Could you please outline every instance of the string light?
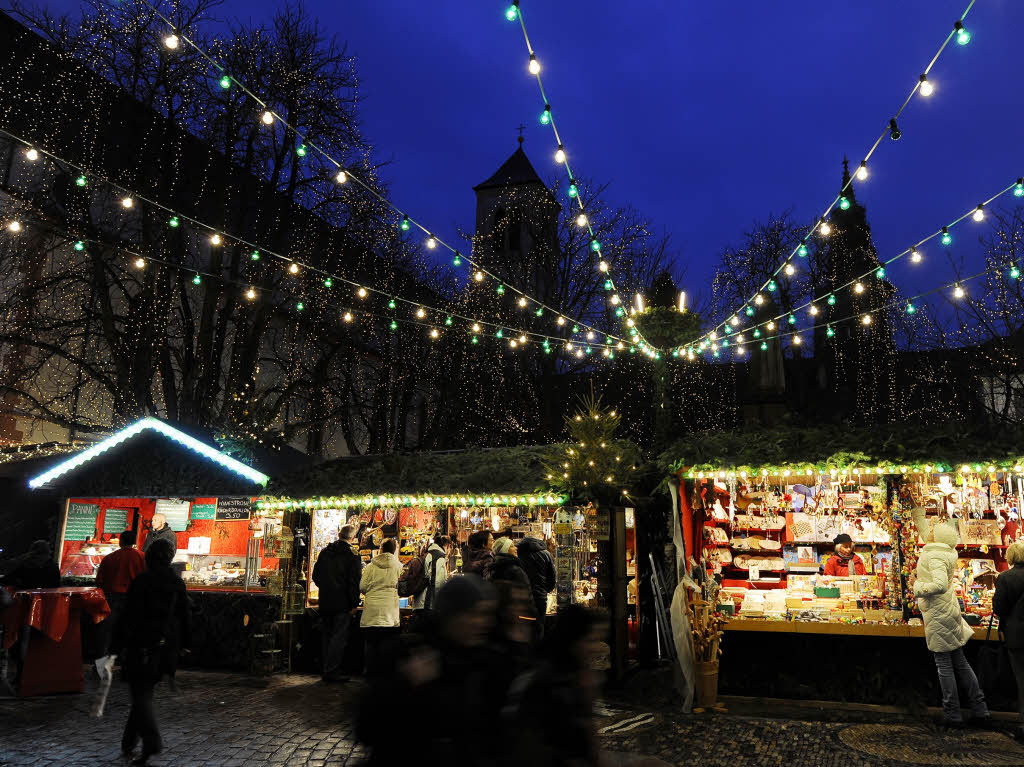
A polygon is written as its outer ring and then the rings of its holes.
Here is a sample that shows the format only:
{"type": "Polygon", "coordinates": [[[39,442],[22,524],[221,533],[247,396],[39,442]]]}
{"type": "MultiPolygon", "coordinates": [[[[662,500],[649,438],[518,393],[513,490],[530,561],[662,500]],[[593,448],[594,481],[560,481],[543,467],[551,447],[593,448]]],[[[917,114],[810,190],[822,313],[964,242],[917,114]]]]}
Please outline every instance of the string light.
{"type": "Polygon", "coordinates": [[[1013,193],[1015,197],[1024,197],[1024,178],[1018,178],[1018,179],[1013,189],[1013,193]]]}
{"type": "Polygon", "coordinates": [[[608,271],[609,267],[608,263],[602,259],[599,262],[598,267],[600,272],[605,273],[608,271]]]}
{"type": "Polygon", "coordinates": [[[31,162],[36,162],[39,158],[39,153],[34,147],[30,147],[26,150],[25,155],[26,159],[31,162]]]}
{"type": "Polygon", "coordinates": [[[343,316],[343,320],[346,322],[351,322],[353,318],[351,312],[346,311],[343,316]]]}
{"type": "Polygon", "coordinates": [[[563,146],[560,144],[557,149],[555,155],[555,159],[556,163],[563,164],[566,160],[566,154],[563,146]]]}
{"type": "Polygon", "coordinates": [[[912,263],[918,263],[922,260],[922,256],[919,250],[915,247],[911,249],[910,255],[912,263]]]}
{"type": "Polygon", "coordinates": [[[540,73],[541,69],[539,62],[534,54],[531,53],[530,55],[528,67],[529,72],[533,75],[537,75],[540,73]]]}
{"type": "Polygon", "coordinates": [[[171,50],[176,50],[179,46],[180,40],[177,35],[173,34],[169,34],[163,38],[163,42],[166,47],[171,50]]]}
{"type": "Polygon", "coordinates": [[[289,265],[287,270],[289,274],[294,275],[298,274],[299,270],[298,264],[292,261],[289,265]]]}
{"type": "Polygon", "coordinates": [[[365,299],[367,297],[368,293],[366,289],[360,286],[356,292],[357,296],[361,299],[365,299]]]}
{"type": "Polygon", "coordinates": [[[518,17],[518,0],[515,0],[515,2],[507,8],[505,14],[506,20],[511,21],[509,22],[515,21],[518,17]]]}
{"type": "Polygon", "coordinates": [[[142,257],[138,257],[135,262],[135,267],[138,269],[143,269],[147,263],[145,261],[142,257]]]}
{"type": "Polygon", "coordinates": [[[272,112],[267,110],[262,113],[261,119],[263,124],[268,126],[274,124],[274,116],[272,112]]]}
{"type": "Polygon", "coordinates": [[[200,285],[202,281],[199,273],[196,273],[192,280],[193,284],[198,285],[200,285]]]}
{"type": "Polygon", "coordinates": [[[253,287],[249,287],[245,295],[248,300],[252,300],[256,298],[256,293],[253,287]]]}
{"type": "Polygon", "coordinates": [[[965,291],[961,285],[957,284],[954,289],[953,294],[955,298],[959,299],[964,297],[965,291]]]}
{"type": "Polygon", "coordinates": [[[856,176],[857,180],[862,181],[866,181],[869,175],[866,160],[862,160],[856,172],[856,176]]]}
{"type": "Polygon", "coordinates": [[[348,176],[344,170],[340,170],[335,177],[338,184],[345,184],[348,180],[348,176]]]}
{"type": "Polygon", "coordinates": [[[400,225],[400,229],[403,231],[408,231],[410,227],[410,223],[409,219],[407,215],[403,215],[400,225]]]}
{"type": "Polygon", "coordinates": [[[484,281],[484,274],[483,272],[479,270],[475,272],[474,277],[475,281],[480,282],[484,281]]]}
{"type": "Polygon", "coordinates": [[[518,305],[522,308],[525,308],[527,305],[527,301],[525,297],[521,297],[518,301],[518,305]]]}
{"type": "Polygon", "coordinates": [[[870,325],[872,321],[872,318],[870,314],[866,314],[862,316],[861,321],[863,325],[870,325]]]}
{"type": "Polygon", "coordinates": [[[840,197],[839,205],[840,209],[844,211],[848,210],[852,206],[848,198],[844,196],[840,197]]]}
{"type": "Polygon", "coordinates": [[[419,307],[416,312],[416,317],[421,319],[425,317],[427,315],[426,314],[425,310],[421,307],[419,307]]]}
{"type": "Polygon", "coordinates": [[[324,280],[324,286],[327,288],[331,288],[333,285],[333,280],[329,277],[324,280]]]}
{"type": "Polygon", "coordinates": [[[180,224],[180,219],[176,216],[171,216],[168,222],[168,225],[173,228],[178,228],[180,224]]]}
{"type": "Polygon", "coordinates": [[[430,235],[426,241],[426,248],[433,250],[436,246],[437,242],[433,235],[430,235]]]}
{"type": "Polygon", "coordinates": [[[211,235],[210,240],[210,244],[214,246],[218,246],[222,244],[222,240],[221,235],[215,233],[215,234],[211,235]]]}
{"type": "Polygon", "coordinates": [[[76,185],[80,187],[84,187],[88,184],[86,176],[80,174],[76,179],[76,185]]]}
{"type": "Polygon", "coordinates": [[[928,79],[926,74],[921,74],[919,80],[919,91],[923,97],[928,97],[932,95],[934,91],[933,85],[928,79]]]}
{"type": "Polygon", "coordinates": [[[126,196],[121,199],[121,204],[123,208],[128,209],[132,208],[134,204],[133,198],[129,196],[126,196]]]}
{"type": "Polygon", "coordinates": [[[979,204],[972,215],[972,219],[976,222],[983,222],[985,214],[984,211],[984,204],[979,204]]]}
{"type": "Polygon", "coordinates": [[[955,22],[954,27],[957,45],[963,46],[967,45],[971,39],[971,34],[964,26],[962,22],[959,20],[955,22]]]}
{"type": "Polygon", "coordinates": [[[822,236],[827,236],[832,232],[832,227],[826,219],[822,218],[819,225],[819,231],[822,236]]]}
{"type": "Polygon", "coordinates": [[[795,273],[795,267],[791,264],[787,264],[785,268],[785,274],[788,276],[793,276],[795,273]]]}
{"type": "Polygon", "coordinates": [[[14,233],[19,233],[22,229],[22,224],[17,220],[13,220],[8,223],[7,227],[8,231],[14,233]]]}
{"type": "Polygon", "coordinates": [[[952,242],[952,238],[948,228],[949,227],[943,226],[941,231],[942,233],[941,242],[943,246],[949,246],[952,242]]]}
{"type": "Polygon", "coordinates": [[[587,226],[588,222],[587,216],[584,213],[580,213],[576,219],[576,224],[581,227],[587,226]]]}
{"type": "Polygon", "coordinates": [[[906,314],[913,314],[917,311],[915,306],[912,302],[908,302],[906,308],[906,314]]]}
{"type": "Polygon", "coordinates": [[[223,75],[219,80],[219,84],[222,90],[226,90],[230,89],[232,83],[231,78],[227,75],[223,75]]]}
{"type": "Polygon", "coordinates": [[[854,291],[858,294],[862,294],[866,288],[862,283],[858,281],[854,286],[854,291]]]}

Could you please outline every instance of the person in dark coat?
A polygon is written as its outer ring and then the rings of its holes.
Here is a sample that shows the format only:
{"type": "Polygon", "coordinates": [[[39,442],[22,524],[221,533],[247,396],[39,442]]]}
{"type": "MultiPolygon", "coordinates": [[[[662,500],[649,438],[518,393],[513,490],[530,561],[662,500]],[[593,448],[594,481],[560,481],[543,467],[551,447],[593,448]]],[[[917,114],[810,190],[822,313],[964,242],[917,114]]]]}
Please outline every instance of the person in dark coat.
{"type": "Polygon", "coordinates": [[[503,537],[494,542],[494,560],[485,571],[485,579],[493,582],[502,581],[514,582],[527,589],[530,589],[530,581],[525,570],[518,557],[516,545],[510,538],[503,537]]]}
{"type": "Polygon", "coordinates": [[[463,552],[463,573],[476,575],[483,578],[494,559],[493,549],[494,541],[492,532],[488,530],[474,532],[469,536],[468,545],[463,552]]]}
{"type": "Polygon", "coordinates": [[[136,534],[131,530],[124,530],[119,537],[119,549],[103,558],[96,573],[96,584],[103,592],[111,612],[101,625],[103,651],[99,655],[105,655],[112,639],[114,628],[122,613],[131,584],[146,568],[144,555],[135,548],[136,534]]]}
{"type": "Polygon", "coordinates": [[[339,532],[339,540],[325,547],[319,555],[313,569],[312,578],[319,590],[319,613],[323,623],[322,646],[322,678],[325,683],[347,682],[348,678],[341,675],[341,667],[347,643],[351,620],[359,605],[362,561],[354,547],[356,528],[351,525],[344,525],[339,532]]]}
{"type": "Polygon", "coordinates": [[[174,677],[180,650],[187,646],[190,630],[190,609],[185,584],[171,567],[174,551],[169,543],[161,541],[150,546],[145,558],[147,569],[133,580],[128,592],[123,612],[115,628],[112,650],[121,657],[124,677],[128,683],[131,697],[131,708],[122,738],[121,748],[124,759],[130,759],[140,738],[142,742],[141,755],[131,764],[146,765],[150,756],[163,750],[153,704],[154,688],[163,676],[174,677]]]}
{"type": "Polygon", "coordinates": [[[543,638],[544,620],[547,613],[548,595],[556,586],[557,578],[553,559],[545,543],[539,539],[526,537],[517,544],[517,555],[529,579],[532,598],[537,618],[535,636],[537,640],[543,638]]]}
{"type": "Polygon", "coordinates": [[[177,539],[176,534],[167,523],[165,515],[161,513],[157,513],[153,515],[151,522],[151,528],[143,544],[143,554],[147,553],[151,546],[161,540],[165,541],[171,546],[173,551],[177,552],[177,539]]]}
{"type": "Polygon", "coordinates": [[[60,584],[60,574],[58,565],[53,559],[50,544],[44,540],[37,540],[31,544],[27,553],[18,559],[11,570],[2,578],[3,585],[21,589],[57,588],[60,584]]]}
{"type": "Polygon", "coordinates": [[[992,602],[993,610],[999,620],[999,629],[1004,635],[1011,665],[1016,679],[1018,691],[1018,707],[1021,717],[1021,725],[1015,733],[1015,738],[1024,743],[1024,543],[1013,543],[1007,548],[1005,556],[1010,568],[998,576],[992,602]]]}

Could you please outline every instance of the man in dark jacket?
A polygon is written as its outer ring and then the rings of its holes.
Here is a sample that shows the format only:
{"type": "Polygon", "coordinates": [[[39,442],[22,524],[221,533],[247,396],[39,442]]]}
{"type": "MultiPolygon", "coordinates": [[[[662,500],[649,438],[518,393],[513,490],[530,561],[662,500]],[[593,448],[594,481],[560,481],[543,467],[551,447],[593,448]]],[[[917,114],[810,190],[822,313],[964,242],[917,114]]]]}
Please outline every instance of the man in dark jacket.
{"type": "Polygon", "coordinates": [[[60,584],[60,575],[58,565],[53,559],[51,552],[50,544],[44,540],[38,540],[32,543],[27,553],[19,559],[13,567],[2,580],[3,584],[20,589],[57,588],[60,584]]]}
{"type": "Polygon", "coordinates": [[[1006,551],[1006,559],[1011,568],[998,576],[992,603],[993,611],[999,619],[999,628],[1004,634],[1011,665],[1018,686],[1018,706],[1021,716],[1021,728],[1014,734],[1017,740],[1024,741],[1024,543],[1015,543],[1010,545],[1006,551]]]}
{"type": "Polygon", "coordinates": [[[328,683],[349,681],[340,672],[347,641],[351,619],[359,605],[359,587],[362,570],[362,560],[354,547],[356,528],[351,525],[344,525],[339,532],[339,540],[325,547],[318,557],[313,569],[312,578],[319,590],[319,611],[323,624],[322,646],[323,682],[328,683]]]}
{"type": "Polygon", "coordinates": [[[162,745],[153,705],[154,687],[165,674],[173,679],[180,649],[187,646],[190,626],[190,609],[185,584],[170,565],[175,552],[169,543],[161,541],[150,546],[145,558],[147,569],[133,580],[127,594],[123,613],[114,628],[113,652],[121,656],[124,675],[129,685],[132,705],[122,738],[122,755],[129,759],[138,740],[142,741],[142,755],[132,764],[146,764],[148,757],[161,751],[162,745]]]}
{"type": "Polygon", "coordinates": [[[518,557],[529,579],[532,597],[537,616],[535,638],[539,640],[543,635],[544,623],[547,610],[548,594],[556,587],[556,574],[553,559],[544,542],[538,539],[526,537],[517,544],[518,557]]]}
{"type": "Polygon", "coordinates": [[[167,523],[165,515],[161,513],[156,513],[152,518],[151,525],[151,529],[146,538],[143,545],[143,554],[148,553],[150,547],[158,541],[163,540],[170,544],[174,553],[178,549],[176,534],[174,531],[167,523]]]}

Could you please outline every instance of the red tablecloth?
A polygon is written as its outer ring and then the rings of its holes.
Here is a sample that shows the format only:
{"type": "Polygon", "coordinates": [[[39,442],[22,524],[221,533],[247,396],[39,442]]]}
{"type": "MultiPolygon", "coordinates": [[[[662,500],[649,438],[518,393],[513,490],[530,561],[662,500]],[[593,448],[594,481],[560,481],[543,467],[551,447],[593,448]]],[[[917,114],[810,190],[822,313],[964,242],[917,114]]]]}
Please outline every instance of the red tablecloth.
{"type": "Polygon", "coordinates": [[[37,589],[14,592],[15,603],[2,613],[4,648],[10,648],[23,630],[36,629],[30,641],[20,688],[20,695],[37,695],[58,692],[81,692],[83,688],[81,636],[79,624],[81,613],[85,612],[94,623],[99,623],[111,613],[101,590],[93,587],[65,587],[52,589],[37,589]]]}

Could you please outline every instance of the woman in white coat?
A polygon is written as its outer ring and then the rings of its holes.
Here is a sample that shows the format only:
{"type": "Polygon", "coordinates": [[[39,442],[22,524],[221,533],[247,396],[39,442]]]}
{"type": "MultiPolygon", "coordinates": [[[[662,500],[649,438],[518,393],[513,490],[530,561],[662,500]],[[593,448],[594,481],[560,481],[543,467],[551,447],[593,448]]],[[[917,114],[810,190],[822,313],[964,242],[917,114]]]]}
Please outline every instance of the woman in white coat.
{"type": "Polygon", "coordinates": [[[962,617],[961,609],[954,588],[958,534],[953,523],[937,523],[930,527],[922,509],[915,509],[914,516],[918,529],[926,543],[918,560],[915,576],[911,581],[924,622],[926,645],[933,652],[942,693],[943,713],[943,724],[952,727],[960,727],[964,725],[957,688],[957,676],[964,685],[969,699],[972,723],[985,725],[992,720],[974,671],[966,660],[962,649],[973,635],[973,630],[962,617]]]}
{"type": "Polygon", "coordinates": [[[363,569],[360,581],[360,591],[364,596],[364,607],[359,626],[365,641],[365,669],[368,676],[379,673],[382,654],[388,645],[397,638],[400,631],[399,599],[397,585],[403,569],[395,553],[397,545],[393,538],[383,541],[379,554],[363,569]]]}

